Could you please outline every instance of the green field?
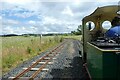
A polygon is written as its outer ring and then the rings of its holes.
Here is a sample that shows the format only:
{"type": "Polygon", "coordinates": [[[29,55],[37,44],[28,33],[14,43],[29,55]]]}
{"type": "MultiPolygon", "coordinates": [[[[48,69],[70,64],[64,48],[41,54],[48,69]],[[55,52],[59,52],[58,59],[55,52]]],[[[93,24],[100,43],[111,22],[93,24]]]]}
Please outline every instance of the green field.
{"type": "Polygon", "coordinates": [[[1,64],[2,68],[2,73],[4,74],[10,70],[12,68],[16,67],[16,66],[24,61],[25,61],[35,56],[48,49],[49,48],[50,48],[60,43],[61,41],[62,43],[63,38],[71,38],[80,39],[80,36],[43,36],[40,40],[40,37],[29,36],[29,37],[20,36],[16,36],[14,37],[0,37],[2,41],[2,66],[1,64]]]}

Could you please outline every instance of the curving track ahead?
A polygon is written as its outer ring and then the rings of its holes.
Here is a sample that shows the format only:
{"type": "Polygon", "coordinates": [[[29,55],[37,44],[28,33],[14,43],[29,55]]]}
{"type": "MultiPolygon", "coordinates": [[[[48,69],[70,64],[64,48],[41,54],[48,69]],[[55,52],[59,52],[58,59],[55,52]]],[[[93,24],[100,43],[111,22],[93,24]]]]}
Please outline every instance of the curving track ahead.
{"type": "Polygon", "coordinates": [[[20,65],[16,68],[10,71],[8,74],[4,75],[2,79],[19,80],[17,79],[24,80],[22,79],[27,80],[25,79],[29,80],[33,80],[33,79],[37,80],[44,79],[42,80],[46,79],[44,80],[48,79],[51,80],[56,79],[54,80],[59,79],[71,79],[86,80],[90,80],[90,77],[85,67],[84,65],[83,67],[83,63],[82,58],[80,53],[79,55],[79,53],[81,49],[81,45],[79,41],[78,40],[70,39],[65,39],[64,42],[63,42],[59,45],[53,49],[45,52],[45,53],[39,55],[35,57],[31,60],[27,61],[20,65]]]}

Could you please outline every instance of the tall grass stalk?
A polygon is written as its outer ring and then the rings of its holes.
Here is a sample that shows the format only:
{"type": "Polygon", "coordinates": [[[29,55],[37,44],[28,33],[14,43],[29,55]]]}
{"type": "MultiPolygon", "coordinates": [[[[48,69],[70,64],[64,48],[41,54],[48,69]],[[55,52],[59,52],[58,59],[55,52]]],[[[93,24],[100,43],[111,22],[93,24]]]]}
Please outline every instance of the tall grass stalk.
{"type": "Polygon", "coordinates": [[[10,69],[15,67],[19,64],[26,60],[31,58],[39,54],[47,49],[56,45],[61,42],[60,39],[61,41],[61,37],[55,36],[49,36],[45,37],[43,36],[41,40],[41,43],[40,41],[40,37],[33,37],[29,36],[29,37],[18,36],[16,37],[2,37],[2,70],[3,74],[4,74],[10,70],[10,69]]]}

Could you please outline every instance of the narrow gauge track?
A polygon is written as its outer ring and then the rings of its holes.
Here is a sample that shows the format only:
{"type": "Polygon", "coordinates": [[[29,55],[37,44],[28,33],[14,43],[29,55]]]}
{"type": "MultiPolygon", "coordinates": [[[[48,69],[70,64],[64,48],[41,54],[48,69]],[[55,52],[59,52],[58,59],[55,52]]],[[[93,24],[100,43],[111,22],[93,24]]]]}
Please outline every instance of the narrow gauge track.
{"type": "Polygon", "coordinates": [[[23,79],[32,80],[39,74],[42,70],[43,69],[48,65],[46,64],[49,64],[60,51],[64,46],[64,43],[67,41],[62,42],[59,46],[58,46],[52,50],[42,57],[35,62],[27,68],[26,68],[15,76],[16,77],[8,77],[11,78],[13,80],[23,79]],[[24,75],[30,71],[33,70],[34,70],[34,73],[29,77],[23,77],[24,75]],[[35,68],[35,66],[40,65],[38,64],[43,62],[44,60],[44,63],[40,66],[38,67],[40,68],[35,68]]]}

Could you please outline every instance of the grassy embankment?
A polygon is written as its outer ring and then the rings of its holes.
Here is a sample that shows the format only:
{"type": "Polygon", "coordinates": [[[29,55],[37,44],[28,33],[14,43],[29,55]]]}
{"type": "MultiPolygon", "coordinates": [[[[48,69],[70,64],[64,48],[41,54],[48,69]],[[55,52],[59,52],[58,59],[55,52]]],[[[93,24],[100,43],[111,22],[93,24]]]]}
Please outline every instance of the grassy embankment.
{"type": "Polygon", "coordinates": [[[26,60],[31,58],[39,54],[47,49],[56,45],[61,42],[63,38],[71,38],[80,39],[80,37],[78,36],[53,36],[50,37],[50,36],[45,37],[43,36],[40,42],[40,37],[26,37],[18,36],[16,37],[2,37],[2,73],[4,74],[10,70],[10,69],[15,67],[19,64],[26,60]]]}

